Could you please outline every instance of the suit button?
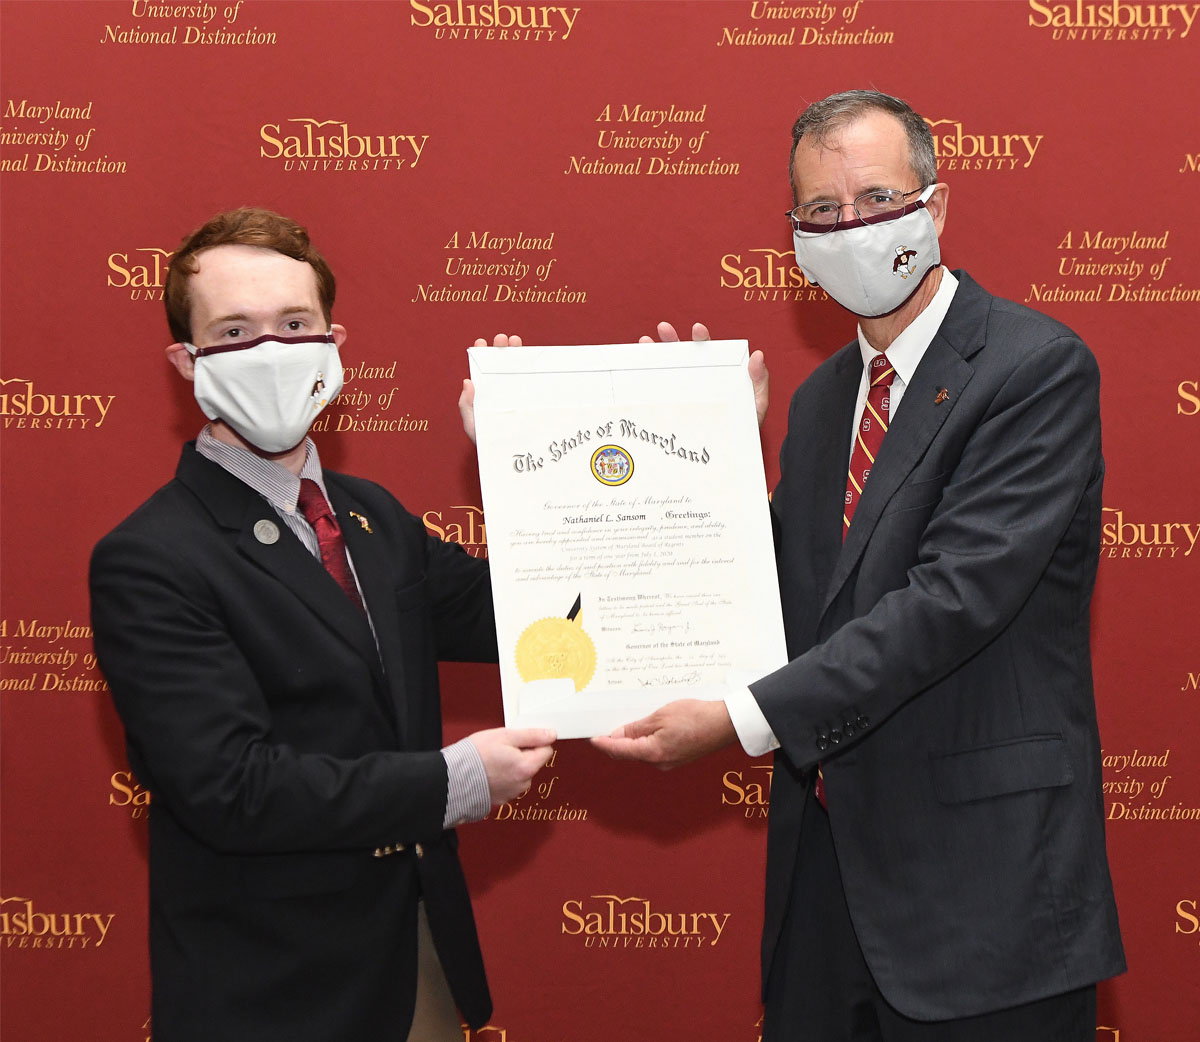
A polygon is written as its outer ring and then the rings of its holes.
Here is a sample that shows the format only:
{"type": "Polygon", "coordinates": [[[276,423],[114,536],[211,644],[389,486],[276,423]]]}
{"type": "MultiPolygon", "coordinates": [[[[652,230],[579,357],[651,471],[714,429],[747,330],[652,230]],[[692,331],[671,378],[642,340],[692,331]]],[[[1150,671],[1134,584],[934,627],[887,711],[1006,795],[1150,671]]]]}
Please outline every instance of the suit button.
{"type": "Polygon", "coordinates": [[[373,856],[376,858],[382,858],[384,855],[382,848],[375,848],[373,856]]]}
{"type": "Polygon", "coordinates": [[[865,729],[869,727],[870,721],[868,717],[863,714],[859,714],[856,721],[856,724],[859,729],[865,729]]]}
{"type": "Polygon", "coordinates": [[[835,728],[830,731],[830,742],[835,745],[840,743],[842,736],[841,731],[835,728]]]}
{"type": "Polygon", "coordinates": [[[418,858],[423,858],[424,854],[424,850],[421,843],[416,843],[413,848],[415,853],[418,858]]]}
{"type": "Polygon", "coordinates": [[[843,734],[846,738],[850,738],[855,734],[856,730],[854,723],[848,720],[843,722],[842,730],[843,734]]]}
{"type": "Polygon", "coordinates": [[[816,741],[816,747],[820,752],[824,752],[830,745],[829,735],[823,732],[818,734],[816,741]]]}

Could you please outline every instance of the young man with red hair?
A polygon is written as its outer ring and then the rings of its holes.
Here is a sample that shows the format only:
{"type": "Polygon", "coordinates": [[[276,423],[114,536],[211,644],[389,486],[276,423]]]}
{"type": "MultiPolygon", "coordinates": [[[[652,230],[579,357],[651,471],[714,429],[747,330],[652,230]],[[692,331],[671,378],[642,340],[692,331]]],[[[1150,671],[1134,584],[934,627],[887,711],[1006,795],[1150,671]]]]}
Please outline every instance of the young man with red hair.
{"type": "Polygon", "coordinates": [[[164,293],[174,342],[166,353],[211,421],[183,451],[175,478],[97,545],[90,570],[95,647],[125,728],[131,767],[154,798],[150,824],[150,928],[154,1031],[157,1042],[462,1038],[456,1007],[473,1027],[489,1019],[491,1004],[453,828],[518,795],[549,757],[552,731],[495,729],[442,748],[437,659],[496,661],[494,619],[486,563],[428,535],[421,521],[375,483],[323,469],[308,428],[341,387],[345,328],[331,321],[335,279],[299,224],[266,210],[244,209],[218,215],[184,241],[170,269],[164,293]]]}

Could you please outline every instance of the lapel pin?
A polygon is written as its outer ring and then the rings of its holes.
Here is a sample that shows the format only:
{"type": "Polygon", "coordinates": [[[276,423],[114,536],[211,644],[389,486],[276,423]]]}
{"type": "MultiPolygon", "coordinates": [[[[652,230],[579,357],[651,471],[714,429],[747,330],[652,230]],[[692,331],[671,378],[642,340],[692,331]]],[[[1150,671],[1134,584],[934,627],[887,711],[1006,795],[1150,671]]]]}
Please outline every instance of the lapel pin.
{"type": "Polygon", "coordinates": [[[253,529],[253,533],[256,539],[261,543],[265,545],[270,545],[276,543],[280,537],[280,531],[277,525],[269,520],[264,519],[256,522],[253,529]]]}
{"type": "Polygon", "coordinates": [[[362,515],[354,511],[348,511],[349,515],[357,520],[363,530],[370,534],[373,534],[373,530],[370,526],[368,519],[362,515]]]}
{"type": "Polygon", "coordinates": [[[947,389],[943,387],[938,389],[935,399],[934,404],[938,405],[949,399],[949,394],[947,389]]]}

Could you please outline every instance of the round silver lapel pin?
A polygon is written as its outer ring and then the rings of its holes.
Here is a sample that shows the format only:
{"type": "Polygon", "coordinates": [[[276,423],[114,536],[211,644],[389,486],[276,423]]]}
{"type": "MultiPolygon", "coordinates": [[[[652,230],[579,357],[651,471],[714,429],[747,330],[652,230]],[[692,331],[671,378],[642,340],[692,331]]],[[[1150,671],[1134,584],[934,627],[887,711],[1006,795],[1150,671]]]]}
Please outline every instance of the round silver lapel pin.
{"type": "Polygon", "coordinates": [[[265,545],[270,545],[276,543],[280,537],[280,531],[278,526],[272,521],[263,519],[256,522],[253,529],[255,538],[261,543],[265,545]]]}

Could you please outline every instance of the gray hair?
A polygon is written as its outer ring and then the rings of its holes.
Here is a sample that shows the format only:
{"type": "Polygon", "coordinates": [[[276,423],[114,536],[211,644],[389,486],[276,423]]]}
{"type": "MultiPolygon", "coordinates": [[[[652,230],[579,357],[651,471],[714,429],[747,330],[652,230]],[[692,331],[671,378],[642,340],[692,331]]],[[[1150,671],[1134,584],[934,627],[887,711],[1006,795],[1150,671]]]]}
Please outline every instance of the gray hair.
{"type": "Polygon", "coordinates": [[[837,93],[809,105],[796,120],[792,130],[793,141],[789,161],[789,181],[792,180],[795,153],[801,139],[807,136],[822,146],[834,135],[869,111],[876,110],[896,116],[906,132],[909,148],[909,163],[922,188],[937,182],[937,162],[932,133],[927,122],[904,101],[875,90],[856,89],[837,93]]]}

